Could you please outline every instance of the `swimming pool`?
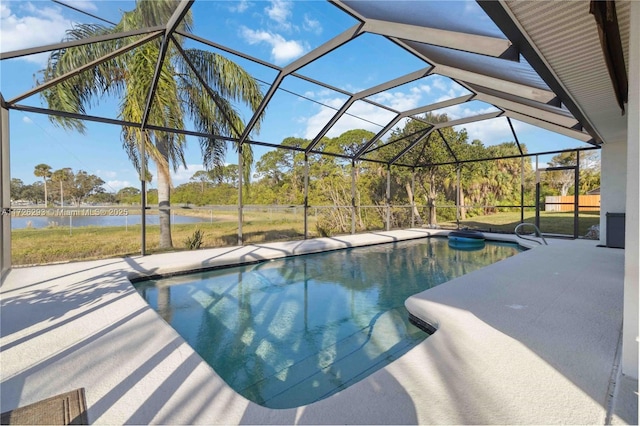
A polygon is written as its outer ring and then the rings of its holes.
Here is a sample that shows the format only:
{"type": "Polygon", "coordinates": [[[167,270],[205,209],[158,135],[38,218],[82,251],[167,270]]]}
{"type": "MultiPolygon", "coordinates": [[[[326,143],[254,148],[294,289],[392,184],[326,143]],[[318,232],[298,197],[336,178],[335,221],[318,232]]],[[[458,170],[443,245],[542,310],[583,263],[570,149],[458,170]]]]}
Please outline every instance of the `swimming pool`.
{"type": "Polygon", "coordinates": [[[256,403],[272,408],[289,408],[311,403],[340,391],[393,361],[426,338],[427,334],[410,323],[403,303],[409,296],[520,252],[516,244],[489,242],[482,251],[464,251],[450,248],[443,237],[415,240],[286,258],[254,264],[137,283],[136,288],[143,297],[213,368],[236,391],[256,403]]]}

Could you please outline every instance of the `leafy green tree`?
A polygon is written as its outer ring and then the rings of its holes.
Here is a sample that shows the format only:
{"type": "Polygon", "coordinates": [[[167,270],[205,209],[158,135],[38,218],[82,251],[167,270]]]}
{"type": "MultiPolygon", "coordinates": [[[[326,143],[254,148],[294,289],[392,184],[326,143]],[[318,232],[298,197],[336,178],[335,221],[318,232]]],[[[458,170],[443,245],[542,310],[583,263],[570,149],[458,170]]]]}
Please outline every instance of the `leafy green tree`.
{"type": "Polygon", "coordinates": [[[59,184],[60,206],[63,207],[64,205],[64,187],[68,185],[70,181],[72,181],[73,177],[73,173],[71,168],[64,168],[52,172],[51,181],[59,184]]]}
{"type": "Polygon", "coordinates": [[[42,182],[35,182],[29,185],[25,185],[22,189],[21,194],[21,199],[27,200],[33,203],[37,204],[39,201],[44,199],[44,186],[42,182]]]}
{"type": "Polygon", "coordinates": [[[353,129],[345,132],[332,140],[332,143],[337,145],[339,148],[337,153],[340,153],[352,156],[357,153],[364,144],[375,136],[373,132],[361,129],[353,129]]]}
{"type": "MultiPolygon", "coordinates": [[[[409,120],[402,129],[395,129],[389,140],[403,140],[409,143],[416,143],[402,158],[402,164],[416,164],[415,175],[416,183],[421,190],[421,194],[425,199],[428,211],[428,224],[437,225],[437,216],[436,207],[438,196],[447,190],[447,182],[452,182],[452,178],[455,174],[455,165],[436,165],[442,163],[452,162],[454,159],[449,149],[455,152],[460,152],[467,143],[467,134],[465,130],[457,132],[451,127],[442,128],[439,132],[431,132],[423,141],[419,141],[423,134],[430,126],[421,120],[409,120]],[[446,143],[440,138],[440,133],[444,136],[446,143]]],[[[424,120],[431,123],[445,123],[449,120],[446,114],[438,115],[429,113],[425,115],[424,120]]],[[[402,142],[390,146],[391,154],[398,154],[404,145],[402,142]]],[[[400,175],[403,181],[407,182],[410,178],[408,169],[404,169],[404,173],[400,175]]]]}
{"type": "Polygon", "coordinates": [[[158,199],[159,201],[159,193],[157,189],[151,189],[147,190],[147,204],[150,205],[157,205],[159,204],[158,199]]]}
{"type": "Polygon", "coordinates": [[[200,170],[193,174],[190,180],[196,182],[200,183],[201,193],[205,194],[204,193],[205,189],[205,185],[211,183],[211,179],[210,174],[206,171],[200,170]]]}
{"type": "Polygon", "coordinates": [[[40,177],[43,179],[44,187],[44,192],[45,206],[48,202],[47,179],[50,179],[52,174],[51,167],[46,164],[42,163],[35,166],[34,173],[35,177],[40,177]]]}
{"type": "MultiPolygon", "coordinates": [[[[304,184],[304,154],[300,152],[287,149],[275,149],[264,154],[256,164],[256,172],[254,176],[262,182],[271,187],[275,195],[275,199],[271,203],[278,204],[300,204],[303,202],[304,184]]],[[[299,148],[307,145],[309,141],[305,139],[290,137],[283,140],[281,145],[286,146],[299,148]]],[[[310,167],[314,168],[316,163],[315,156],[310,156],[310,167]]],[[[310,175],[316,175],[315,171],[311,170],[310,175]]]]}
{"type": "Polygon", "coordinates": [[[580,190],[579,194],[585,194],[593,190],[600,188],[601,164],[600,151],[582,151],[580,154],[580,184],[579,182],[580,190]]]}
{"type": "Polygon", "coordinates": [[[73,175],[69,182],[68,189],[69,197],[79,206],[88,196],[106,192],[102,186],[105,183],[102,179],[95,175],[89,175],[86,171],[80,170],[73,175]]]}
{"type": "MultiPolygon", "coordinates": [[[[183,130],[187,119],[192,121],[196,130],[207,134],[240,137],[245,126],[234,104],[242,103],[255,110],[263,98],[258,82],[235,63],[216,53],[195,49],[183,49],[183,37],[175,37],[170,40],[155,39],[110,60],[105,61],[92,69],[57,84],[42,93],[50,108],[67,112],[82,113],[104,95],[118,97],[120,106],[119,117],[126,121],[142,123],[157,62],[165,41],[168,45],[155,90],[155,97],[148,112],[148,124],[183,130]],[[201,85],[200,78],[204,80],[208,91],[201,85]]],[[[160,212],[160,248],[172,248],[170,221],[170,168],[176,169],[181,165],[186,166],[184,157],[185,135],[142,129],[138,127],[123,127],[121,134],[124,148],[139,173],[145,156],[149,157],[157,166],[157,188],[160,212]]],[[[111,29],[95,24],[80,24],[67,32],[68,41],[134,29],[165,25],[169,21],[180,2],[172,0],[137,1],[134,9],[124,13],[119,23],[111,29]]],[[[143,36],[133,37],[73,47],[53,52],[43,73],[45,81],[50,81],[75,69],[80,65],[97,59],[143,36]]],[[[200,137],[204,165],[208,170],[224,162],[226,142],[212,137],[200,137]]],[[[55,116],[54,121],[65,127],[85,132],[84,124],[79,120],[55,116]]],[[[189,32],[193,20],[189,11],[178,26],[179,30],[189,32]]],[[[247,145],[242,151],[248,170],[252,160],[251,148],[247,145]]]]}
{"type": "MultiPolygon", "coordinates": [[[[543,175],[546,182],[552,187],[559,191],[560,196],[568,196],[570,187],[574,186],[575,180],[575,174],[574,170],[558,170],[556,171],[548,171],[543,175]]],[[[554,156],[549,163],[549,166],[553,167],[572,166],[576,166],[576,156],[574,152],[563,152],[554,156]]]]}
{"type": "Polygon", "coordinates": [[[116,194],[111,192],[98,192],[88,196],[86,199],[87,202],[95,203],[104,205],[116,203],[116,194]]]}
{"type": "Polygon", "coordinates": [[[117,203],[128,204],[134,204],[139,203],[140,199],[140,190],[134,187],[126,187],[119,190],[115,195],[115,199],[117,203]]]}
{"type": "Polygon", "coordinates": [[[25,187],[24,183],[21,179],[15,178],[11,178],[10,183],[10,196],[11,200],[18,200],[22,199],[22,193],[25,187]]]}

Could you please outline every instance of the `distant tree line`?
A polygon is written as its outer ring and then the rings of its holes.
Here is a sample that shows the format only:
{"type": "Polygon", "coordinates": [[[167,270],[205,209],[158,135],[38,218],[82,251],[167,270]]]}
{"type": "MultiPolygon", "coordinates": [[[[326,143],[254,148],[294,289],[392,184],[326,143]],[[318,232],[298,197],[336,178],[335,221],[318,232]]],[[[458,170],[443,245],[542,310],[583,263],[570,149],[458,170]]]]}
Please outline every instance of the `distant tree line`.
{"type": "MultiPolygon", "coordinates": [[[[419,164],[423,166],[412,168],[391,166],[391,198],[387,200],[387,165],[380,163],[363,161],[356,163],[353,171],[351,162],[339,157],[316,154],[308,155],[309,179],[308,204],[312,206],[342,206],[342,208],[323,209],[317,220],[319,233],[326,235],[350,231],[353,205],[357,208],[357,230],[384,227],[387,201],[393,206],[410,206],[414,204],[422,207],[393,209],[390,218],[394,227],[406,227],[412,215],[419,224],[437,225],[438,221],[456,219],[456,199],[460,203],[459,213],[461,219],[494,213],[521,204],[521,175],[526,187],[524,205],[535,205],[535,174],[529,159],[521,160],[518,145],[511,141],[486,147],[479,139],[470,141],[465,129],[457,131],[450,127],[440,129],[440,134],[424,138],[429,126],[422,120],[409,120],[404,127],[393,130],[389,138],[368,154],[370,160],[387,161],[398,156],[404,164],[419,164]],[[454,152],[458,160],[514,157],[457,164],[451,161],[454,152]],[[356,175],[355,196],[352,201],[351,173],[356,175]]],[[[268,205],[304,205],[305,154],[299,150],[307,147],[311,141],[303,138],[288,137],[282,141],[282,146],[296,149],[276,149],[266,153],[255,164],[252,181],[243,186],[243,202],[247,204],[268,205]]],[[[101,178],[80,170],[74,173],[69,167],[53,171],[47,164],[38,164],[33,173],[43,181],[27,185],[18,179],[12,179],[11,186],[12,198],[40,202],[46,199],[51,204],[93,202],[139,205],[141,196],[139,188],[125,187],[114,193],[105,192],[101,178]]],[[[197,206],[214,205],[235,205],[238,201],[238,166],[233,163],[195,172],[188,182],[171,189],[170,194],[173,203],[197,206]]],[[[335,138],[324,137],[314,148],[318,151],[352,156],[364,142],[374,137],[373,133],[360,129],[346,132],[335,138]]],[[[580,155],[580,194],[600,187],[599,151],[583,151],[580,155]]],[[[543,196],[575,194],[573,169],[543,173],[543,196]]],[[[548,166],[574,166],[576,161],[575,151],[554,155],[548,166]]],[[[440,123],[448,121],[447,115],[427,115],[426,121],[440,123]]],[[[148,190],[147,203],[151,205],[158,203],[158,190],[148,190]]],[[[526,153],[526,145],[519,146],[526,153]]]]}
{"type": "Polygon", "coordinates": [[[56,205],[60,206],[67,205],[79,205],[86,202],[105,203],[113,201],[111,195],[102,186],[105,182],[99,177],[82,170],[75,172],[70,168],[64,168],[54,171],[48,164],[38,164],[34,170],[34,175],[42,179],[42,182],[35,182],[31,184],[25,184],[21,179],[11,178],[10,194],[13,201],[25,201],[36,204],[56,205]]]}
{"type": "MultiPolygon", "coordinates": [[[[506,206],[520,206],[522,177],[523,173],[525,186],[524,205],[535,205],[535,175],[530,159],[521,160],[519,147],[513,140],[486,147],[480,140],[470,140],[465,129],[457,131],[450,127],[441,129],[442,138],[433,131],[423,144],[418,140],[429,127],[423,120],[411,120],[402,128],[395,129],[382,147],[368,154],[368,159],[386,161],[402,153],[402,164],[427,164],[413,169],[391,166],[391,205],[410,205],[414,202],[423,208],[412,211],[418,223],[436,225],[439,220],[455,220],[457,209],[443,206],[454,206],[460,200],[460,219],[507,210],[506,206]],[[515,157],[492,160],[442,165],[436,164],[451,162],[452,151],[459,160],[515,157]]],[[[348,208],[323,209],[318,221],[320,234],[347,232],[351,229],[351,163],[338,157],[310,154],[309,159],[309,181],[308,204],[314,206],[344,206],[348,208]]],[[[304,153],[297,150],[277,149],[264,154],[256,163],[252,182],[243,189],[244,204],[275,205],[304,205],[304,153]]],[[[208,171],[197,171],[190,182],[174,187],[171,197],[173,202],[200,205],[236,204],[238,195],[237,165],[229,165],[208,171]]],[[[362,161],[355,165],[356,182],[357,230],[382,227],[386,219],[386,164],[362,161]],[[373,206],[366,210],[360,206],[373,206]]],[[[351,130],[335,138],[323,138],[316,147],[317,151],[349,155],[357,151],[364,140],[369,140],[375,135],[365,130],[351,130]]],[[[583,151],[580,157],[580,194],[599,187],[599,152],[583,151]]],[[[573,170],[544,173],[543,196],[575,193],[573,170]]],[[[391,216],[392,226],[405,226],[410,221],[411,209],[393,209],[391,216]]],[[[570,166],[575,164],[575,152],[555,155],[548,165],[570,166]]],[[[311,140],[289,137],[282,141],[283,147],[306,148],[311,140]]],[[[426,121],[440,123],[448,121],[447,115],[427,115],[426,121]]],[[[520,143],[520,147],[526,155],[527,147],[520,143]]]]}

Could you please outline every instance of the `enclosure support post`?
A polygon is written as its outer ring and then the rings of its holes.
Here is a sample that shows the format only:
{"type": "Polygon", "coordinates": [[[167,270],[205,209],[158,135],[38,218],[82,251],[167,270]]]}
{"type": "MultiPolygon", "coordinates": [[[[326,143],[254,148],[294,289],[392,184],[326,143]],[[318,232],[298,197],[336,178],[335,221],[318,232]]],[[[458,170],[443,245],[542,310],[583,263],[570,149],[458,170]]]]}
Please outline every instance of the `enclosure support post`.
{"type": "Polygon", "coordinates": [[[579,233],[579,192],[580,184],[579,180],[580,164],[580,151],[576,149],[576,166],[574,170],[575,183],[574,198],[574,238],[578,239],[579,233]]]}
{"type": "Polygon", "coordinates": [[[540,178],[539,161],[539,157],[540,156],[536,155],[536,180],[535,203],[535,224],[540,230],[540,178]]]}
{"type": "Polygon", "coordinates": [[[308,210],[309,206],[308,199],[309,174],[308,155],[305,153],[304,162],[304,239],[308,239],[308,210]]]}
{"type": "Polygon", "coordinates": [[[391,177],[390,166],[388,166],[387,171],[387,176],[386,199],[386,230],[390,232],[391,226],[391,177]]]}
{"type": "Polygon", "coordinates": [[[457,229],[461,228],[460,227],[460,165],[458,164],[456,168],[456,219],[457,229]]]}
{"type": "Polygon", "coordinates": [[[243,245],[243,235],[242,231],[243,219],[243,198],[242,194],[243,180],[243,162],[242,147],[241,143],[238,147],[238,245],[243,245]]]}
{"type": "Polygon", "coordinates": [[[351,217],[351,234],[356,234],[356,213],[357,215],[356,206],[356,173],[355,161],[352,160],[351,175],[351,202],[352,206],[351,217]]]}
{"type": "Polygon", "coordinates": [[[144,142],[141,142],[141,160],[140,174],[141,190],[141,255],[144,256],[146,255],[146,220],[147,198],[147,185],[146,187],[147,179],[146,180],[147,175],[146,152],[145,149],[144,142]]]}
{"type": "Polygon", "coordinates": [[[416,209],[415,194],[415,168],[412,169],[411,182],[411,190],[412,194],[411,205],[411,227],[414,228],[415,226],[415,213],[416,209]]]}
{"type": "MultiPolygon", "coordinates": [[[[10,149],[9,128],[9,112],[3,105],[0,109],[0,164],[1,168],[0,175],[0,205],[1,209],[0,230],[0,284],[4,279],[5,275],[9,270],[11,266],[11,215],[10,192],[10,168],[9,153],[10,149]]],[[[0,96],[0,102],[4,105],[4,99],[0,96]]]]}
{"type": "Polygon", "coordinates": [[[522,156],[521,159],[521,185],[520,191],[521,189],[520,200],[520,223],[524,223],[524,188],[525,188],[524,184],[525,180],[524,167],[524,156],[522,156]]]}

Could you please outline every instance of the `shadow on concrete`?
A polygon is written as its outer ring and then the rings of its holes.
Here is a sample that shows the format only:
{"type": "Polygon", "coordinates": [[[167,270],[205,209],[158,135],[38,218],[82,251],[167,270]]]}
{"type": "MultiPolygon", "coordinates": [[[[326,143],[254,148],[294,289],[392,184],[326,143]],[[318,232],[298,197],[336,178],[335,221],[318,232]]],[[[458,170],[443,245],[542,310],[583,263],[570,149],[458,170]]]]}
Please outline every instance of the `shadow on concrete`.
{"type": "MultiPolygon", "coordinates": [[[[558,244],[531,250],[452,281],[444,285],[419,294],[414,297],[463,312],[467,312],[496,330],[522,343],[606,410],[608,397],[607,392],[615,358],[622,321],[624,254],[616,250],[593,247],[574,249],[566,245],[558,244]],[[508,263],[510,273],[502,273],[501,269],[508,263]]],[[[436,313],[436,318],[423,318],[433,323],[441,313],[436,313]]]]}
{"type": "Polygon", "coordinates": [[[273,410],[254,404],[248,405],[239,424],[391,424],[419,424],[414,401],[398,381],[390,374],[382,369],[378,372],[354,386],[328,398],[309,405],[297,408],[282,410],[273,410]],[[372,404],[372,401],[385,401],[379,404],[372,404]]]}

